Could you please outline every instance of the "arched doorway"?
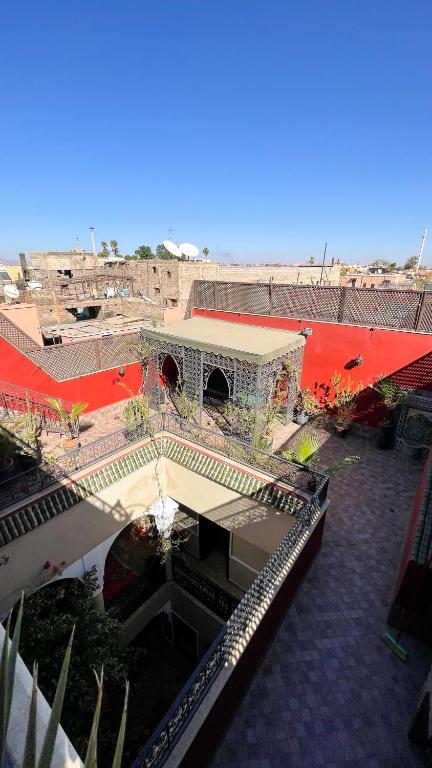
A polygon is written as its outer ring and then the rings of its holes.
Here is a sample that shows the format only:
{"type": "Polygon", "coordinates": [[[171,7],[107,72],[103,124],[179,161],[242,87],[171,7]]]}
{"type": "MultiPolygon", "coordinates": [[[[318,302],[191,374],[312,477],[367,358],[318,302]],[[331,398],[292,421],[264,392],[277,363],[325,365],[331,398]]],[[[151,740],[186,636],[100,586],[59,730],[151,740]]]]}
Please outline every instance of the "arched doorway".
{"type": "Polygon", "coordinates": [[[177,363],[173,357],[169,354],[167,354],[164,359],[161,372],[163,381],[165,386],[175,389],[177,385],[180,376],[179,369],[177,363]]]}
{"type": "Polygon", "coordinates": [[[229,399],[230,395],[230,388],[226,377],[223,371],[219,368],[214,368],[211,372],[208,378],[206,387],[204,391],[204,398],[213,398],[219,401],[223,402],[229,399]]]}
{"type": "Polygon", "coordinates": [[[146,516],[133,521],[122,530],[113,542],[110,548],[105,561],[103,589],[103,596],[106,607],[117,607],[122,620],[128,617],[165,582],[166,578],[165,566],[161,561],[151,537],[151,532],[147,522],[146,516]]]}

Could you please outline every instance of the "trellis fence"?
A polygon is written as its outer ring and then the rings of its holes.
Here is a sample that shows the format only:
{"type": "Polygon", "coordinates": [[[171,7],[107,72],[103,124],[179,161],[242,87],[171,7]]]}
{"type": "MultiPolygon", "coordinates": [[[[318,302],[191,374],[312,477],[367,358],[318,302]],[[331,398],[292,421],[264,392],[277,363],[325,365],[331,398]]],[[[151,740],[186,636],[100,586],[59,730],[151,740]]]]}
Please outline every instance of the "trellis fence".
{"type": "Polygon", "coordinates": [[[407,291],[376,289],[359,289],[336,286],[315,286],[291,284],[263,283],[244,283],[201,280],[196,280],[193,285],[192,306],[198,309],[216,310],[235,313],[255,314],[356,325],[361,325],[426,332],[432,332],[432,292],[422,291],[407,291]]]}

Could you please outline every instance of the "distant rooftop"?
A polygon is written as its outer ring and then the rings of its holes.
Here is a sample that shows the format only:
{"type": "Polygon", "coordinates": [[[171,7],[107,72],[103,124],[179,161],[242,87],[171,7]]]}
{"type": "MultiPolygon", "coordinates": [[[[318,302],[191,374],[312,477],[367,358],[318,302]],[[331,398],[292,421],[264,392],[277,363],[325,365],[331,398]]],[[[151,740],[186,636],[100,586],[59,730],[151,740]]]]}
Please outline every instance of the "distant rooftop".
{"type": "Polygon", "coordinates": [[[304,345],[306,341],[304,337],[296,333],[199,317],[194,317],[181,321],[172,323],[160,330],[146,330],[146,337],[158,340],[162,340],[205,351],[209,351],[226,356],[232,356],[238,359],[261,364],[281,356],[304,345]]]}

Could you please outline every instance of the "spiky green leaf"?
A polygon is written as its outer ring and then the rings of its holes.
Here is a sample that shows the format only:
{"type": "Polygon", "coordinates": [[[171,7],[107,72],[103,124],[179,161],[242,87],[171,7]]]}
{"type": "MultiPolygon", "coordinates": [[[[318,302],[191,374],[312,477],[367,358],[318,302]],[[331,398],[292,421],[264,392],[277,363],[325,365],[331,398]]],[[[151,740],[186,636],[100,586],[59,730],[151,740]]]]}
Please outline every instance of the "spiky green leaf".
{"type": "Polygon", "coordinates": [[[32,693],[29,711],[25,748],[23,762],[23,768],[36,768],[36,732],[37,710],[37,699],[38,691],[37,687],[38,667],[36,661],[33,666],[33,674],[32,693]]]}
{"type": "Polygon", "coordinates": [[[11,645],[9,655],[7,682],[7,699],[6,722],[9,721],[15,675],[16,661],[17,659],[22,621],[24,597],[24,593],[22,592],[16,621],[11,645]]]}
{"type": "Polygon", "coordinates": [[[96,706],[88,745],[84,764],[84,768],[96,768],[97,764],[97,736],[103,692],[103,669],[102,667],[100,679],[95,672],[98,690],[96,706]]]}
{"type": "Polygon", "coordinates": [[[126,727],[127,715],[127,711],[129,691],[129,683],[130,682],[126,681],[125,693],[122,716],[120,724],[116,748],[113,761],[112,768],[121,768],[121,763],[122,759],[125,735],[126,727]]]}
{"type": "Polygon", "coordinates": [[[58,727],[60,720],[69,667],[72,645],[75,627],[73,627],[68,645],[65,654],[60,675],[58,682],[45,737],[40,757],[38,763],[38,768],[50,768],[58,727]]]}
{"type": "Polygon", "coordinates": [[[11,615],[9,615],[6,628],[0,663],[0,766],[3,765],[6,746],[6,740],[9,721],[7,714],[10,710],[10,706],[8,698],[8,693],[9,687],[8,683],[9,675],[9,643],[11,615]]]}

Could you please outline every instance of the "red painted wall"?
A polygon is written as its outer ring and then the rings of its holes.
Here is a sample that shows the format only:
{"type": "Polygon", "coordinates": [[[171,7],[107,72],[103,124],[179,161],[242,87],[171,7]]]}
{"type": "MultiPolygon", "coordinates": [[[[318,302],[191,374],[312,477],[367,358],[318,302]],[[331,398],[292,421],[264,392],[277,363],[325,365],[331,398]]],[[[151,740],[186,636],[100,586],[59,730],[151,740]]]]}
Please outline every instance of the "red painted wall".
{"type": "Polygon", "coordinates": [[[412,332],[383,329],[371,329],[361,326],[354,326],[330,323],[208,310],[193,309],[192,314],[223,320],[298,332],[305,327],[312,328],[313,334],[306,339],[301,387],[308,387],[318,395],[322,392],[322,386],[327,384],[335,371],[341,372],[344,377],[351,376],[352,381],[361,382],[365,389],[359,398],[359,411],[358,420],[374,426],[382,417],[382,411],[373,392],[367,386],[380,375],[397,374],[395,378],[413,388],[432,389],[432,335],[412,332]],[[363,364],[348,370],[344,367],[359,355],[363,356],[363,364]]]}
{"type": "MultiPolygon", "coordinates": [[[[126,399],[130,395],[121,387],[113,384],[113,379],[118,378],[118,369],[116,368],[60,382],[55,380],[0,336],[0,379],[20,386],[29,388],[51,396],[60,397],[73,402],[88,402],[87,412],[103,407],[111,403],[126,399]]],[[[122,380],[128,385],[133,392],[137,393],[142,380],[141,367],[140,363],[134,363],[125,366],[125,375],[122,380]]]]}

